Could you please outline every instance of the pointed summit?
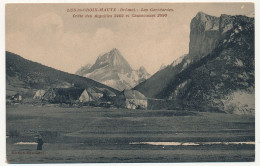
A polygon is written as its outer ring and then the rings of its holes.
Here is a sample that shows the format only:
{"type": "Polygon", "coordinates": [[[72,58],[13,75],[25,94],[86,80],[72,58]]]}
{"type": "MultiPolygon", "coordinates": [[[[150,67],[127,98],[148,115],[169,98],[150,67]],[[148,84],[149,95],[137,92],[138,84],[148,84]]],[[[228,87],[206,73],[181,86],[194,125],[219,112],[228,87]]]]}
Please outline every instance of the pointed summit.
{"type": "Polygon", "coordinates": [[[201,22],[205,22],[204,23],[208,21],[214,21],[220,19],[218,17],[212,16],[205,13],[201,11],[197,13],[197,14],[193,19],[194,21],[194,19],[201,22]]]}
{"type": "Polygon", "coordinates": [[[91,67],[90,72],[96,70],[96,69],[106,67],[104,66],[118,68],[122,69],[123,72],[127,72],[132,71],[132,69],[128,63],[121,54],[118,49],[114,48],[112,50],[105,54],[101,56],[99,56],[94,65],[91,67]]]}
{"type": "Polygon", "coordinates": [[[147,72],[144,66],[141,66],[139,69],[140,72],[144,72],[147,73],[147,72]]]}
{"type": "Polygon", "coordinates": [[[137,71],[137,73],[139,77],[140,78],[141,78],[139,81],[139,83],[149,78],[150,76],[150,75],[147,71],[144,66],[141,66],[137,71]]]}
{"type": "Polygon", "coordinates": [[[199,11],[195,17],[197,17],[206,16],[207,14],[201,11],[199,11]]]}
{"type": "Polygon", "coordinates": [[[139,77],[140,76],[144,76],[149,77],[150,75],[147,71],[144,66],[142,66],[137,70],[138,72],[139,77]]]}
{"type": "Polygon", "coordinates": [[[117,48],[114,48],[109,52],[112,53],[116,55],[121,54],[117,48]]]}
{"type": "Polygon", "coordinates": [[[198,12],[194,18],[194,19],[201,20],[207,20],[206,17],[208,15],[201,11],[199,12],[198,12]]]}

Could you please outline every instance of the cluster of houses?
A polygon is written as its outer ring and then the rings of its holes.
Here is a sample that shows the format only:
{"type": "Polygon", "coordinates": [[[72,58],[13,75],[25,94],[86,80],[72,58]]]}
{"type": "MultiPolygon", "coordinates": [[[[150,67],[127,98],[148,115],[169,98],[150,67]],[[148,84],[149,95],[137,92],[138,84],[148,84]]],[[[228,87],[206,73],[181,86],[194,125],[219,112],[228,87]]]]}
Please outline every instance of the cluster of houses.
{"type": "Polygon", "coordinates": [[[49,102],[52,103],[85,103],[97,101],[100,101],[102,97],[112,97],[116,96],[116,94],[109,90],[102,91],[102,89],[99,89],[95,87],[90,87],[86,89],[82,88],[76,88],[72,87],[74,88],[51,88],[48,90],[47,91],[43,90],[37,90],[33,98],[34,99],[36,99],[49,102]]]}
{"type": "MultiPolygon", "coordinates": [[[[77,88],[73,87],[71,88],[51,88],[47,90],[45,90],[41,89],[36,91],[34,96],[33,98],[34,100],[38,100],[50,103],[64,103],[68,104],[83,103],[109,103],[115,107],[131,109],[146,109],[148,105],[148,102],[146,97],[138,91],[134,90],[125,90],[121,92],[118,94],[116,94],[108,89],[102,88],[90,87],[85,89],[83,88],[77,88]]],[[[13,101],[18,101],[18,102],[23,100],[22,95],[21,95],[17,93],[17,94],[11,97],[12,102],[13,101]]]]}

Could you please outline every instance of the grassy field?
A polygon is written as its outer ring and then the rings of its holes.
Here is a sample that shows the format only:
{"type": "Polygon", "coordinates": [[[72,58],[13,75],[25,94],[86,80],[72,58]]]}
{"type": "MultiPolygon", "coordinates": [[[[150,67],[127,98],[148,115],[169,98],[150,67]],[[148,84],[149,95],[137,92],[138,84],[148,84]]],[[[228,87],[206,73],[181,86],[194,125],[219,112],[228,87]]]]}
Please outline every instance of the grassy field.
{"type": "Polygon", "coordinates": [[[173,146],[138,144],[129,144],[133,142],[251,142],[255,140],[255,121],[254,117],[219,113],[194,112],[170,110],[138,110],[114,109],[87,107],[75,108],[64,108],[53,105],[37,106],[19,104],[7,106],[7,159],[9,163],[31,163],[98,162],[121,162],[125,163],[130,162],[188,162],[233,161],[254,161],[255,153],[255,146],[243,144],[232,145],[220,144],[213,144],[193,146],[173,146]],[[42,152],[36,151],[36,145],[32,144],[15,144],[18,142],[36,142],[35,136],[39,133],[42,135],[44,143],[42,152]]]}

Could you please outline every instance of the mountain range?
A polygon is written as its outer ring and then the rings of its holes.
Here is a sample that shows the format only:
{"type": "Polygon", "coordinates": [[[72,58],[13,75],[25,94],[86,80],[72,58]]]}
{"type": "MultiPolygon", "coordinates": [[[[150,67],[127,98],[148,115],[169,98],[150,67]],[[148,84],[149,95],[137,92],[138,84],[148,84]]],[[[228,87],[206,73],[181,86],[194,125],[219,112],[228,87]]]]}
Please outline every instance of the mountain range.
{"type": "Polygon", "coordinates": [[[121,54],[118,49],[115,48],[113,49],[107,53],[98,57],[96,61],[93,65],[89,64],[87,64],[79,69],[76,73],[78,75],[93,79],[94,80],[101,83],[121,91],[125,89],[130,89],[150,77],[150,75],[142,65],[138,70],[133,70],[126,60],[125,59],[121,54]]]}
{"type": "Polygon", "coordinates": [[[200,11],[191,21],[190,28],[190,34],[189,53],[180,57],[167,66],[162,65],[159,71],[152,76],[142,67],[137,70],[132,69],[128,63],[116,48],[98,57],[96,61],[93,65],[87,64],[79,69],[76,73],[77,75],[66,73],[25,59],[20,56],[10,52],[6,52],[6,91],[7,97],[18,92],[29,96],[38,89],[47,89],[53,87],[78,87],[82,88],[93,87],[110,90],[116,94],[125,89],[132,89],[137,90],[143,94],[151,100],[155,99],[158,104],[165,105],[172,107],[176,102],[182,108],[187,110],[214,111],[218,111],[241,114],[254,114],[255,108],[255,23],[254,18],[239,15],[233,16],[223,14],[219,17],[211,16],[200,11]],[[163,104],[162,101],[168,101],[163,104]]]}
{"type": "Polygon", "coordinates": [[[229,112],[254,114],[255,89],[254,42],[254,18],[239,15],[237,16],[222,15],[218,17],[208,15],[200,11],[192,20],[190,26],[190,34],[189,53],[176,60],[170,65],[156,73],[148,79],[138,85],[134,88],[148,97],[179,101],[183,107],[193,108],[207,111],[216,110],[229,112]]]}

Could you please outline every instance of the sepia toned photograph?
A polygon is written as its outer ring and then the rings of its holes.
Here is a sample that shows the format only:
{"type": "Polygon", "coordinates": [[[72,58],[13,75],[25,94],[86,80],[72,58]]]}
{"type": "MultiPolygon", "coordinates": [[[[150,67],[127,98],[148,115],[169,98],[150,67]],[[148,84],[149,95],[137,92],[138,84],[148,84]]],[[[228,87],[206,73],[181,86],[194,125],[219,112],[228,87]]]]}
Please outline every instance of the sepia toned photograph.
{"type": "Polygon", "coordinates": [[[5,18],[6,128],[6,162],[12,164],[77,163],[145,163],[255,162],[255,4],[251,2],[238,2],[204,3],[194,2],[192,3],[5,3],[5,18]]]}

